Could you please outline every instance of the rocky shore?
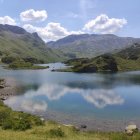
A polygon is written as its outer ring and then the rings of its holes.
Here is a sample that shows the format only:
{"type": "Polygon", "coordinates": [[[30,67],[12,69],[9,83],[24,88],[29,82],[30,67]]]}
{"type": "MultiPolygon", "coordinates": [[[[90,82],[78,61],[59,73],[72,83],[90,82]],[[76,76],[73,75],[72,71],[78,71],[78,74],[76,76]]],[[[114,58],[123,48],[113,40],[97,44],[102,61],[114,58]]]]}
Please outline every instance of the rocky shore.
{"type": "Polygon", "coordinates": [[[10,96],[12,96],[16,94],[17,94],[18,88],[15,80],[11,78],[8,78],[4,79],[0,79],[0,100],[4,101],[5,100],[10,96]]]}

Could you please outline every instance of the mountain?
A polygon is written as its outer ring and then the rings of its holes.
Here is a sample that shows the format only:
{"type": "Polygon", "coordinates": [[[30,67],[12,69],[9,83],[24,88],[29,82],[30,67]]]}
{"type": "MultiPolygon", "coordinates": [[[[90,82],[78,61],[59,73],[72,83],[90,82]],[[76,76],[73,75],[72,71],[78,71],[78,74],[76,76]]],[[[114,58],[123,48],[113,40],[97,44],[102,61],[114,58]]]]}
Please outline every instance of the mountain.
{"type": "MultiPolygon", "coordinates": [[[[68,72],[70,72],[68,71],[77,72],[83,72],[87,73],[98,72],[110,72],[125,71],[129,71],[140,70],[140,44],[136,43],[116,53],[112,54],[105,54],[92,58],[82,58],[69,60],[65,63],[74,67],[67,68],[69,69],[63,70],[68,72]]],[[[61,71],[63,71],[62,69],[61,71]]]]}
{"type": "Polygon", "coordinates": [[[8,25],[1,25],[0,23],[0,57],[9,56],[24,58],[31,58],[29,57],[35,58],[39,60],[43,60],[44,62],[48,62],[61,61],[65,59],[65,57],[63,53],[61,51],[57,50],[53,50],[50,48],[46,48],[46,45],[43,40],[39,37],[37,33],[29,33],[21,27],[8,25]]]}
{"type": "Polygon", "coordinates": [[[91,58],[105,53],[110,53],[119,51],[124,48],[134,43],[138,43],[140,42],[140,38],[124,37],[119,37],[115,35],[109,34],[102,35],[90,34],[83,34],[81,35],[71,35],[57,41],[52,41],[47,43],[47,47],[52,48],[56,50],[59,50],[65,53],[67,56],[75,58],[83,58],[87,57],[91,58]]]}

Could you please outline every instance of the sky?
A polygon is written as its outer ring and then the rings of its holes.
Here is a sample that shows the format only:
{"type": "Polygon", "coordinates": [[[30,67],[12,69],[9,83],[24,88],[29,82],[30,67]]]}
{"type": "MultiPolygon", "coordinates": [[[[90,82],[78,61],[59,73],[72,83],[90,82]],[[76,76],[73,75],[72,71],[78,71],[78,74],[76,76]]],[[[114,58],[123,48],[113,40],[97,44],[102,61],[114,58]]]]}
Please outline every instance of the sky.
{"type": "Polygon", "coordinates": [[[29,32],[37,32],[42,39],[46,42],[59,39],[72,34],[83,34],[87,33],[94,34],[115,34],[119,36],[123,36],[140,37],[140,0],[26,0],[28,1],[22,0],[0,0],[0,24],[6,24],[19,26],[25,28],[29,32]]]}

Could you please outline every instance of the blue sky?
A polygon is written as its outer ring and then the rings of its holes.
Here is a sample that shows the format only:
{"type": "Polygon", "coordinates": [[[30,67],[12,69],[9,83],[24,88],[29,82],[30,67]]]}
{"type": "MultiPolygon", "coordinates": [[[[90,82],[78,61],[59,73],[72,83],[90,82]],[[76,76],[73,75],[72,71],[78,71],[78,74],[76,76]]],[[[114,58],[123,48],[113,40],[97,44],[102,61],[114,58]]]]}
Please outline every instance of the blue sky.
{"type": "Polygon", "coordinates": [[[140,20],[140,0],[39,0],[41,1],[33,0],[27,0],[29,1],[21,0],[0,0],[0,24],[12,24],[17,25],[23,27],[30,32],[37,32],[45,41],[56,40],[70,34],[91,33],[112,33],[121,36],[125,36],[140,37],[140,30],[139,26],[140,20]],[[9,16],[7,17],[4,16],[9,16]]]}

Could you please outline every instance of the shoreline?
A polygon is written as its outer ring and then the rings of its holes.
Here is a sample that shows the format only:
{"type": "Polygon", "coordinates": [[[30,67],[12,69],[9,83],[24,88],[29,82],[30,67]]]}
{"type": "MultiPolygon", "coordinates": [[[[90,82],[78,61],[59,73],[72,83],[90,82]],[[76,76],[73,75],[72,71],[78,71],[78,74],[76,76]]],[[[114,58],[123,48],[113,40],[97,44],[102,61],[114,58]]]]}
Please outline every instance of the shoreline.
{"type": "MultiPolygon", "coordinates": [[[[48,110],[47,112],[40,116],[40,114],[36,112],[35,113],[27,112],[29,113],[38,116],[43,117],[46,121],[51,120],[55,121],[61,124],[70,125],[72,125],[78,128],[79,128],[83,125],[86,125],[86,129],[83,130],[86,131],[92,131],[109,132],[120,132],[124,131],[125,127],[131,123],[132,123],[136,124],[140,129],[140,120],[134,119],[132,118],[131,120],[127,119],[121,120],[112,120],[93,118],[89,118],[82,116],[79,117],[72,115],[65,114],[57,112],[50,111],[48,110]]],[[[6,84],[5,88],[0,89],[0,100],[4,101],[3,102],[9,98],[7,97],[15,96],[13,95],[18,95],[18,92],[20,88],[20,85],[18,85],[15,79],[9,78],[5,78],[6,82],[6,84]]]]}
{"type": "MultiPolygon", "coordinates": [[[[65,114],[49,111],[45,114],[40,116],[41,117],[42,117],[47,121],[53,120],[54,121],[61,124],[68,125],[68,126],[71,125],[82,130],[81,127],[81,126],[85,125],[87,127],[84,130],[85,131],[90,132],[88,131],[93,131],[106,132],[104,133],[111,132],[124,132],[126,126],[133,124],[136,124],[139,129],[140,129],[140,119],[130,119],[116,120],[96,118],[90,118],[82,116],[77,117],[77,116],[65,114]]],[[[39,116],[39,114],[40,113],[35,113],[33,114],[39,116]]]]}
{"type": "Polygon", "coordinates": [[[19,88],[15,80],[16,79],[8,78],[4,78],[5,83],[3,88],[0,89],[0,100],[4,101],[5,100],[9,97],[16,95],[17,95],[18,90],[19,88]]]}

